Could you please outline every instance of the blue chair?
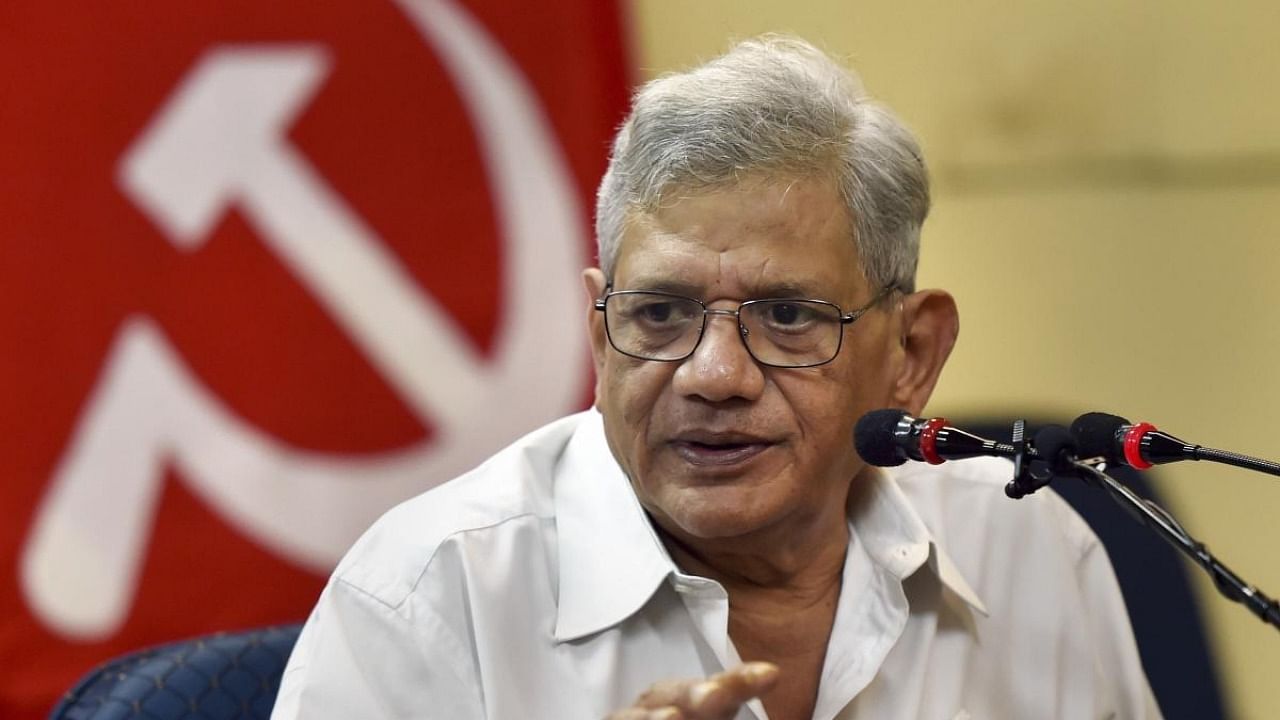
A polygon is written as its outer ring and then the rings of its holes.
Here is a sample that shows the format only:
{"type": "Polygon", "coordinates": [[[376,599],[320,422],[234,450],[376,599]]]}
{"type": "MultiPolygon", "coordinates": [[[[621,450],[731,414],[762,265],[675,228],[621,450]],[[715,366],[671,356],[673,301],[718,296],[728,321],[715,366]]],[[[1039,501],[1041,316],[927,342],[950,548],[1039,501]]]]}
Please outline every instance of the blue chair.
{"type": "Polygon", "coordinates": [[[268,720],[279,688],[281,675],[302,626],[298,624],[211,635],[142,650],[110,660],[83,677],[53,709],[49,720],[120,720],[131,719],[162,720],[268,720]]]}

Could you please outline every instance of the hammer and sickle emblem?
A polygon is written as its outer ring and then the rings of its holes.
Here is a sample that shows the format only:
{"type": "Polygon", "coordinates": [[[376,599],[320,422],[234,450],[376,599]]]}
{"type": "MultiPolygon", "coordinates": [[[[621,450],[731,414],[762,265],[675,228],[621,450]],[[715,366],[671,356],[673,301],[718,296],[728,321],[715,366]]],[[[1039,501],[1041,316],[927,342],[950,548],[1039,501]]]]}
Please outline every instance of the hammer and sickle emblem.
{"type": "Polygon", "coordinates": [[[21,586],[32,609],[47,626],[67,637],[89,640],[110,636],[128,619],[166,462],[175,464],[192,489],[238,529],[284,557],[320,572],[328,572],[357,535],[390,505],[467,470],[510,439],[576,407],[585,382],[586,352],[579,321],[576,275],[585,260],[580,208],[558,146],[535,97],[518,69],[480,25],[448,0],[397,0],[426,42],[435,47],[455,83],[480,140],[504,244],[502,319],[489,361],[479,356],[445,311],[420,289],[377,237],[287,139],[287,130],[326,77],[330,61],[323,47],[311,45],[218,45],[202,57],[121,159],[118,180],[126,193],[180,250],[195,250],[231,205],[238,207],[266,245],[297,275],[413,411],[438,429],[431,442],[378,455],[350,457],[293,448],[239,418],[186,367],[156,324],[143,315],[126,318],[49,485],[21,558],[21,586]]]}

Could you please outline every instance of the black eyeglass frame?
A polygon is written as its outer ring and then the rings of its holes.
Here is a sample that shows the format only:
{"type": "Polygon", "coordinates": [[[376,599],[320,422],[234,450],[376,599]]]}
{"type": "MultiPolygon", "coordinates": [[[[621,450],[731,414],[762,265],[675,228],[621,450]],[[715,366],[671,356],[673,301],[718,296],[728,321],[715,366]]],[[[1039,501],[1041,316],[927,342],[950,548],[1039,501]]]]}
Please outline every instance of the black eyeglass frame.
{"type": "Polygon", "coordinates": [[[614,291],[611,284],[605,286],[605,295],[594,300],[593,309],[604,314],[605,329],[610,346],[620,354],[640,360],[658,362],[681,362],[692,356],[700,344],[707,326],[707,315],[733,316],[738,326],[739,335],[744,347],[755,362],[763,366],[787,369],[798,369],[822,366],[836,360],[843,344],[844,328],[854,323],[899,288],[895,285],[883,287],[864,305],[849,313],[844,313],[838,305],[829,301],[813,298],[782,297],[753,299],[742,302],[734,309],[709,308],[703,301],[675,293],[653,290],[630,290],[614,291]],[[798,365],[786,365],[766,362],[757,357],[746,340],[750,330],[743,324],[741,313],[744,307],[767,302],[804,302],[821,304],[835,309],[840,325],[836,348],[829,359],[817,363],[798,365]],[[624,351],[615,344],[609,329],[609,315],[606,311],[607,302],[612,296],[639,295],[654,295],[695,302],[703,309],[703,317],[697,338],[688,352],[676,358],[649,358],[624,351]]]}

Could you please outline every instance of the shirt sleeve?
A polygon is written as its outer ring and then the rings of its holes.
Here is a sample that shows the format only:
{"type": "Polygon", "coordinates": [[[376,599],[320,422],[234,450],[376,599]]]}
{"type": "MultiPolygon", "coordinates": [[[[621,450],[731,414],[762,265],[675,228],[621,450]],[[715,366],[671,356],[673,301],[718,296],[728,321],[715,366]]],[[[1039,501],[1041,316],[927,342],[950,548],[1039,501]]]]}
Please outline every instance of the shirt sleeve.
{"type": "Polygon", "coordinates": [[[467,720],[486,716],[473,656],[434,610],[408,598],[398,606],[391,606],[342,579],[331,579],[303,630],[286,667],[271,720],[349,720],[356,717],[369,720],[418,719],[467,720]]]}

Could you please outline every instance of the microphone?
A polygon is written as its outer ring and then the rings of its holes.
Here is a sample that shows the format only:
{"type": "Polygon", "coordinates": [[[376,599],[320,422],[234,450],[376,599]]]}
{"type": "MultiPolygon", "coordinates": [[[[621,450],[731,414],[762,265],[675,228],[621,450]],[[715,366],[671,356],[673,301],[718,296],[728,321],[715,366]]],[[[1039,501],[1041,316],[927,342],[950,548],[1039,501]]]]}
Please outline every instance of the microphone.
{"type": "Polygon", "coordinates": [[[923,461],[932,464],[940,464],[944,461],[990,455],[1011,457],[1017,454],[1016,446],[986,439],[950,426],[945,418],[913,418],[905,410],[889,408],[867,412],[856,424],[854,435],[855,447],[859,455],[869,464],[880,467],[892,467],[900,465],[909,460],[923,461]]]}
{"type": "Polygon", "coordinates": [[[1077,475],[1103,488],[1122,507],[1203,568],[1210,576],[1219,592],[1229,599],[1243,604],[1264,621],[1280,629],[1280,604],[1243,580],[1214,556],[1203,543],[1191,536],[1169,513],[1154,502],[1139,495],[1101,470],[1095,463],[1081,458],[1115,458],[1119,463],[1132,459],[1146,463],[1145,467],[1181,459],[1219,459],[1205,453],[1225,455],[1265,464],[1274,464],[1186,443],[1158,430],[1149,423],[1132,424],[1118,416],[1094,412],[1077,417],[1070,430],[1057,426],[1046,426],[1037,433],[1035,440],[1041,454],[1055,474],[1067,474],[1074,469],[1077,475]]]}
{"type": "Polygon", "coordinates": [[[1148,469],[1156,465],[1186,460],[1211,461],[1280,476],[1280,464],[1270,461],[1186,442],[1160,430],[1150,423],[1142,422],[1134,424],[1122,417],[1100,412],[1090,412],[1080,416],[1072,423],[1070,432],[1077,444],[1079,458],[1102,457],[1109,463],[1126,465],[1139,470],[1148,469]]]}
{"type": "Polygon", "coordinates": [[[1121,464],[1142,470],[1151,468],[1155,465],[1184,460],[1200,460],[1198,453],[1200,446],[1189,444],[1144,422],[1135,424],[1122,417],[1100,412],[1090,412],[1080,416],[1071,424],[1071,433],[1077,441],[1081,457],[1102,457],[1114,464],[1121,464]]]}

